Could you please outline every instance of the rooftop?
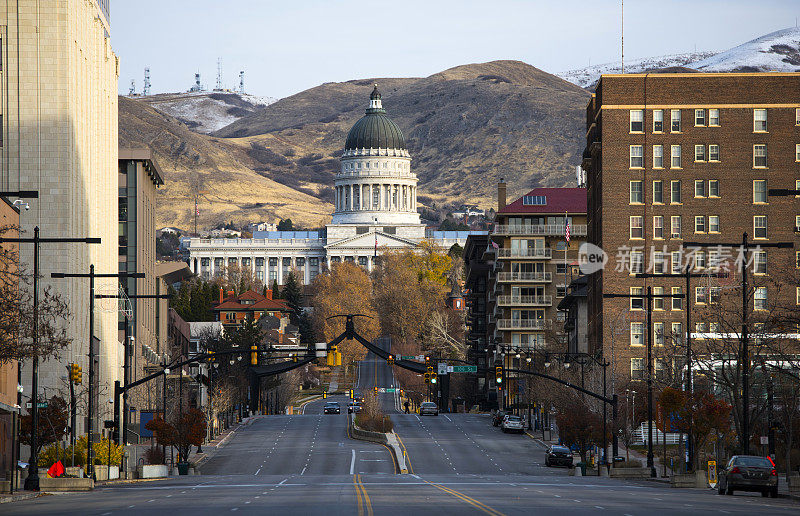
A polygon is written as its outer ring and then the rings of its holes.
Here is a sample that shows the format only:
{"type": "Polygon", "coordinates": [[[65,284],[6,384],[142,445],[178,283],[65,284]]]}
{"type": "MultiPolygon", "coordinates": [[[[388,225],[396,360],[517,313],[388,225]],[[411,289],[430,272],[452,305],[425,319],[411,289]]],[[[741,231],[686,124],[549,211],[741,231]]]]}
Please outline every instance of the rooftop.
{"type": "Polygon", "coordinates": [[[544,214],[587,213],[587,192],[585,188],[552,188],[540,187],[532,190],[523,196],[499,210],[498,214],[518,214],[539,213],[544,214]]]}

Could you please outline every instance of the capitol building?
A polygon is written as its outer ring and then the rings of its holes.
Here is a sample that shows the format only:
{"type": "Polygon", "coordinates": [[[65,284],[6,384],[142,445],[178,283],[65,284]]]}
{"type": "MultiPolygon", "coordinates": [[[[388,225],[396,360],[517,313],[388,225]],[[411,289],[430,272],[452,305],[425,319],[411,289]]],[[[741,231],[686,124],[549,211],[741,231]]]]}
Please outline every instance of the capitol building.
{"type": "Polygon", "coordinates": [[[303,283],[309,284],[317,274],[334,263],[350,261],[372,270],[375,258],[381,251],[415,247],[425,238],[448,250],[455,242],[463,247],[470,231],[427,232],[417,212],[417,177],[411,170],[411,159],[401,130],[387,115],[376,84],[365,114],[349,131],[341,158],[341,167],[335,179],[335,209],[332,219],[323,232],[311,231],[277,231],[253,232],[253,238],[190,239],[188,247],[190,269],[205,280],[220,274],[229,266],[237,265],[252,270],[256,278],[268,285],[283,284],[290,271],[295,270],[303,283]]]}

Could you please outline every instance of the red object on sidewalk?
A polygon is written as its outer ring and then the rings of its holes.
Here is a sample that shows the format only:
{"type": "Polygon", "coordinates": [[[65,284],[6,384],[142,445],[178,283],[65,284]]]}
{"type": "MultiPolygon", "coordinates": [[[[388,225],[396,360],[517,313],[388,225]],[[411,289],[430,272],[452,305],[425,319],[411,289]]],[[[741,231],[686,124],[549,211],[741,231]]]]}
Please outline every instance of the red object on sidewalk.
{"type": "Polygon", "coordinates": [[[56,478],[64,474],[65,472],[64,468],[61,462],[62,461],[58,461],[49,468],[47,473],[50,478],[56,478]]]}

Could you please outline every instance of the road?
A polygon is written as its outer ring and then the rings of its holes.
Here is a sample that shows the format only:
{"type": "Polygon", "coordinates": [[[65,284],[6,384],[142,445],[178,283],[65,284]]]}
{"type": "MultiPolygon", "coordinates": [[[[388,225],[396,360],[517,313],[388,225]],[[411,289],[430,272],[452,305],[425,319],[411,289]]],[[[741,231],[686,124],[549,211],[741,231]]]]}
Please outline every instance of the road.
{"type": "MultiPolygon", "coordinates": [[[[529,515],[600,514],[637,516],[698,514],[773,515],[797,514],[799,505],[787,499],[769,499],[751,495],[717,496],[710,490],[671,489],[666,485],[646,481],[636,482],[594,477],[568,477],[566,468],[546,468],[542,465],[543,447],[528,435],[507,435],[491,425],[487,415],[449,414],[423,418],[394,412],[391,417],[409,457],[410,475],[394,474],[395,466],[385,446],[349,439],[345,415],[322,415],[323,400],[308,403],[300,415],[257,417],[252,425],[240,427],[225,446],[202,467],[203,476],[103,486],[91,493],[55,495],[1,506],[3,515],[92,515],[189,514],[196,515],[241,514],[402,515],[529,515]]],[[[358,390],[394,386],[392,371],[384,362],[369,356],[360,365],[358,390]]],[[[389,411],[396,409],[391,394],[382,394],[382,401],[389,411]]],[[[331,396],[327,401],[339,401],[346,412],[346,397],[331,396]]]]}

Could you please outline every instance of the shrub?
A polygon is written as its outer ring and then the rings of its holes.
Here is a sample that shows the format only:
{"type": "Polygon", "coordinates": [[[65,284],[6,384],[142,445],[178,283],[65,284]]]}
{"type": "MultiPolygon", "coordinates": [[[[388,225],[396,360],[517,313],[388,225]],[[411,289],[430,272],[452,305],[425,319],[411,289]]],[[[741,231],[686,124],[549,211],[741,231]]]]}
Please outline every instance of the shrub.
{"type": "Polygon", "coordinates": [[[144,453],[144,460],[145,464],[150,465],[160,465],[165,464],[165,458],[163,450],[161,447],[153,446],[154,447],[147,448],[144,453]]]}
{"type": "Polygon", "coordinates": [[[384,414],[382,410],[377,395],[371,391],[365,395],[364,403],[362,405],[362,411],[356,415],[356,425],[364,430],[384,433],[393,431],[393,423],[388,415],[384,414]]]}

